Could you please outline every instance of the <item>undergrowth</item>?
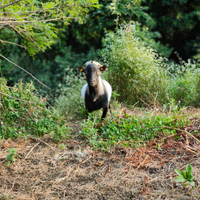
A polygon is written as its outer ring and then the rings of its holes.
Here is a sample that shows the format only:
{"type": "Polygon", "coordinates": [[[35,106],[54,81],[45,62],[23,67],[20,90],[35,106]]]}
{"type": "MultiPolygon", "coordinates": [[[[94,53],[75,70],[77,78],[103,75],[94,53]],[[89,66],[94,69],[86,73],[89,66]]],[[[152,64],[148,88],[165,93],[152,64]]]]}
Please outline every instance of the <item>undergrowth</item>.
{"type": "Polygon", "coordinates": [[[86,82],[86,81],[83,80],[83,77],[79,77],[74,74],[72,70],[68,69],[67,70],[69,75],[65,76],[64,80],[65,84],[64,85],[60,84],[59,83],[58,88],[56,91],[57,96],[55,100],[55,106],[58,111],[60,115],[64,115],[67,120],[71,120],[76,117],[81,118],[86,115],[84,102],[81,96],[81,89],[86,82]]]}
{"type": "Polygon", "coordinates": [[[127,147],[134,147],[141,146],[145,145],[147,141],[158,140],[158,141],[162,140],[162,137],[166,137],[173,134],[179,139],[180,139],[176,134],[177,130],[190,125],[190,120],[188,115],[185,111],[185,107],[178,111],[178,107],[174,107],[168,111],[164,110],[160,113],[148,112],[144,115],[129,115],[125,113],[118,117],[114,117],[112,120],[110,119],[100,123],[99,118],[95,114],[91,114],[88,120],[85,120],[82,124],[82,129],[79,134],[83,135],[88,139],[90,144],[95,150],[99,149],[109,151],[110,148],[116,145],[127,147]],[[99,123],[99,129],[97,127],[99,123]]]}
{"type": "Polygon", "coordinates": [[[42,136],[45,134],[51,134],[55,141],[57,142],[69,136],[70,130],[66,123],[54,108],[47,108],[48,104],[46,98],[43,98],[37,95],[33,83],[27,83],[25,84],[21,81],[12,87],[8,87],[5,79],[0,78],[0,92],[1,90],[0,99],[0,139],[7,139],[9,138],[14,139],[18,137],[24,137],[26,138],[29,134],[37,136],[42,136]]]}

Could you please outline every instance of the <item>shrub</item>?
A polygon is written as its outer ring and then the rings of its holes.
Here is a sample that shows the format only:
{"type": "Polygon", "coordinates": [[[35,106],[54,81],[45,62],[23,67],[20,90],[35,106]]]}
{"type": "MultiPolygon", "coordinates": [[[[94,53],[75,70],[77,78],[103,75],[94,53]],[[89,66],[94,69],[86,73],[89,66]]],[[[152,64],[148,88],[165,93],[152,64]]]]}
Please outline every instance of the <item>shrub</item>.
{"type": "Polygon", "coordinates": [[[155,102],[155,99],[161,102],[165,102],[167,98],[166,93],[167,86],[166,73],[164,69],[161,70],[160,66],[162,63],[162,58],[151,48],[147,46],[145,42],[143,42],[141,38],[138,37],[138,29],[136,32],[136,25],[134,24],[122,28],[117,30],[116,33],[111,32],[107,34],[104,40],[104,48],[101,52],[102,57],[104,57],[107,64],[108,64],[109,68],[107,75],[107,79],[119,95],[119,100],[127,103],[132,105],[139,101],[139,105],[151,104],[155,102]]]}
{"type": "Polygon", "coordinates": [[[1,122],[0,131],[0,139],[7,139],[9,138],[13,139],[19,137],[25,137],[29,134],[40,136],[49,133],[52,135],[56,142],[62,139],[67,137],[69,133],[69,128],[66,123],[54,108],[47,108],[47,99],[38,96],[35,90],[33,83],[27,83],[25,84],[21,81],[13,87],[8,87],[5,79],[0,77],[0,92],[1,90],[0,99],[0,124],[1,122]]]}

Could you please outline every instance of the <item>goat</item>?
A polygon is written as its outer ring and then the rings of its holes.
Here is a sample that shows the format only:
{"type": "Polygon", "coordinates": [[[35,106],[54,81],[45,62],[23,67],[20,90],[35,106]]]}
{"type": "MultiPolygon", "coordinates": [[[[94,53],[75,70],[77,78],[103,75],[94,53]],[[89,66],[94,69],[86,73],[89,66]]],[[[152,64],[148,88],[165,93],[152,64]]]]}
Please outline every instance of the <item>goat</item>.
{"type": "Polygon", "coordinates": [[[104,119],[107,113],[109,108],[110,108],[111,115],[112,113],[110,105],[110,101],[112,92],[112,89],[109,83],[101,78],[100,76],[101,72],[105,71],[108,67],[105,65],[101,66],[98,62],[94,61],[88,61],[82,66],[84,67],[80,67],[76,68],[81,72],[84,72],[86,76],[87,82],[82,88],[81,93],[81,95],[85,103],[86,108],[89,113],[99,109],[103,108],[103,113],[101,119],[104,119]]]}

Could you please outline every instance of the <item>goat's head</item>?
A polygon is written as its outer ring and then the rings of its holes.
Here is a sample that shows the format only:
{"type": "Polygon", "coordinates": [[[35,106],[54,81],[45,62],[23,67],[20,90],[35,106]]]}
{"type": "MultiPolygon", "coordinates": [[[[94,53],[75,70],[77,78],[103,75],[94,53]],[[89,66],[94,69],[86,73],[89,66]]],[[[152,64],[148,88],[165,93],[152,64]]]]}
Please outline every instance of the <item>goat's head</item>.
{"type": "Polygon", "coordinates": [[[77,68],[80,72],[84,72],[86,76],[88,85],[92,86],[93,87],[97,86],[97,85],[99,81],[99,77],[101,73],[102,72],[106,70],[108,66],[104,65],[103,66],[98,63],[94,61],[89,61],[85,63],[83,67],[79,67],[77,68]]]}

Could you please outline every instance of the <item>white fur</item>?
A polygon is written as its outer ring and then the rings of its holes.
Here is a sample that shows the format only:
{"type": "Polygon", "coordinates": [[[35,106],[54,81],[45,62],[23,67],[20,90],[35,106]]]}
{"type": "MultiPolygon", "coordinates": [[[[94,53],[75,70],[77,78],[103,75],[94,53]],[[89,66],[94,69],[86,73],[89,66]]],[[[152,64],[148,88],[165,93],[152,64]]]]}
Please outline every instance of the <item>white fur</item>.
{"type": "Polygon", "coordinates": [[[95,61],[87,61],[83,66],[83,68],[86,68],[88,65],[92,63],[100,67],[101,67],[103,66],[99,63],[95,61]]]}
{"type": "Polygon", "coordinates": [[[112,88],[110,84],[105,80],[103,80],[103,82],[105,86],[106,90],[108,94],[108,103],[110,101],[112,92],[112,88]]]}
{"type": "Polygon", "coordinates": [[[81,97],[82,95],[83,100],[85,100],[85,95],[88,85],[88,83],[86,83],[82,88],[81,93],[81,97]]]}
{"type": "MultiPolygon", "coordinates": [[[[100,84],[101,84],[101,80],[104,84],[108,95],[108,103],[110,101],[112,92],[112,88],[108,82],[100,78],[100,81],[101,79],[100,84]]],[[[84,101],[85,99],[85,94],[87,90],[88,87],[88,83],[87,83],[82,87],[81,94],[82,97],[84,101]]],[[[101,92],[100,93],[101,95],[101,92]]]]}

